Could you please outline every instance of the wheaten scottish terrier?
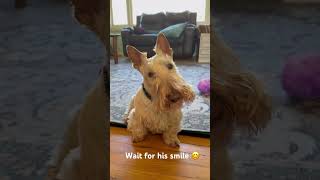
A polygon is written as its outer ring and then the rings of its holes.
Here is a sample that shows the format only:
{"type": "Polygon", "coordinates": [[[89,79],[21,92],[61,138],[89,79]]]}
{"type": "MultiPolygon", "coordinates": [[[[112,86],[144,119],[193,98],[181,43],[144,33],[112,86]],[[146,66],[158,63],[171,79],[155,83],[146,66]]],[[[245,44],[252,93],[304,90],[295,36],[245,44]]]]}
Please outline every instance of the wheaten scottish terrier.
{"type": "Polygon", "coordinates": [[[142,141],[149,131],[151,134],[162,134],[164,142],[168,145],[173,146],[179,146],[180,142],[177,135],[181,128],[180,127],[182,116],[181,108],[184,103],[188,103],[193,101],[195,97],[195,94],[190,85],[186,83],[180,74],[173,60],[173,52],[166,37],[160,33],[157,38],[157,39],[154,51],[157,53],[152,57],[147,59],[147,54],[142,52],[131,46],[127,46],[127,51],[129,59],[131,60],[134,68],[138,70],[144,79],[142,84],[135,95],[131,100],[128,109],[125,114],[125,120],[128,126],[128,130],[132,133],[133,142],[137,142],[142,141]]]}

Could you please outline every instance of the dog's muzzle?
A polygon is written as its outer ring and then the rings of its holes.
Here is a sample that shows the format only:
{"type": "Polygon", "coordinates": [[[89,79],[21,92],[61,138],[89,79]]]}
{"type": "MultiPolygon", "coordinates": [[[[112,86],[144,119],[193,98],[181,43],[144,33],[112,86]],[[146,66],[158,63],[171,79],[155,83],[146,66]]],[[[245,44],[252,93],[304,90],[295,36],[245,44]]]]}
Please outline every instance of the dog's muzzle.
{"type": "Polygon", "coordinates": [[[170,103],[174,103],[178,102],[181,98],[181,95],[178,93],[175,93],[167,95],[167,98],[170,103]]]}

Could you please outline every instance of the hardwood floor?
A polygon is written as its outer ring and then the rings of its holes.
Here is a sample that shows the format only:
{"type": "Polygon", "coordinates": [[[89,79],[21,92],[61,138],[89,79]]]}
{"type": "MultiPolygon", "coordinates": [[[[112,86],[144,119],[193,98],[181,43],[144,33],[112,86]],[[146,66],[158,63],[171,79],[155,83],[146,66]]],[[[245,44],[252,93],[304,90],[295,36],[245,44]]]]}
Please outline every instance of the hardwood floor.
{"type": "Polygon", "coordinates": [[[127,130],[123,128],[111,127],[110,142],[110,175],[112,180],[141,180],[145,179],[160,180],[184,180],[193,179],[210,180],[210,139],[186,136],[179,136],[180,142],[181,140],[180,148],[174,148],[166,146],[163,142],[160,135],[149,135],[143,142],[135,143],[131,143],[131,137],[127,130]],[[195,151],[200,154],[200,158],[195,160],[191,158],[185,159],[170,159],[170,155],[190,155],[195,151]],[[126,153],[141,153],[142,159],[126,159],[126,153]],[[150,155],[154,153],[154,159],[145,159],[144,156],[146,152],[150,155]],[[158,159],[158,152],[161,154],[167,154],[167,159],[158,159]]]}

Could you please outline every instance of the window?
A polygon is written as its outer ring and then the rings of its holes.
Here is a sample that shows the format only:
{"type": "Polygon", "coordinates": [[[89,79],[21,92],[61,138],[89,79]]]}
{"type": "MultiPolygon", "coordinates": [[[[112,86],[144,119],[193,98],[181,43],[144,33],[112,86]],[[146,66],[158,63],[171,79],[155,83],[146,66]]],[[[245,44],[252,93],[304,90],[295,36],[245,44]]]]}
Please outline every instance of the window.
{"type": "Polygon", "coordinates": [[[112,0],[111,5],[112,9],[111,10],[111,18],[112,26],[117,26],[132,25],[136,24],[136,16],[144,13],[148,14],[152,14],[160,12],[182,12],[187,10],[191,12],[197,12],[197,22],[204,23],[205,21],[208,23],[210,19],[206,19],[206,4],[210,0],[112,0]]]}
{"type": "Polygon", "coordinates": [[[113,25],[127,25],[128,23],[127,5],[126,0],[116,0],[112,1],[112,15],[113,25]]]}
{"type": "Polygon", "coordinates": [[[201,22],[205,21],[206,0],[160,0],[162,1],[156,0],[132,0],[133,25],[134,24],[136,24],[136,16],[141,14],[144,13],[148,14],[152,14],[160,12],[182,12],[187,10],[192,12],[196,12],[197,14],[197,22],[201,22]]]}

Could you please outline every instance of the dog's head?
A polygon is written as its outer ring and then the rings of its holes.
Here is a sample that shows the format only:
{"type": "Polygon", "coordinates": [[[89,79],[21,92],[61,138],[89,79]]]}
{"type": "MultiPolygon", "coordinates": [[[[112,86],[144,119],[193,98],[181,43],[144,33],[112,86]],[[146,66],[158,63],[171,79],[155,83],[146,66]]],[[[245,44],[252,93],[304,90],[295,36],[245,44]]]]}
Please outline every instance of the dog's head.
{"type": "Polygon", "coordinates": [[[152,57],[147,59],[147,54],[141,52],[135,48],[129,45],[127,47],[127,51],[129,59],[131,60],[134,68],[138,70],[144,79],[143,83],[145,88],[151,96],[153,101],[157,104],[160,110],[165,110],[181,108],[184,102],[191,102],[195,99],[195,94],[189,84],[187,84],[179,73],[177,68],[173,60],[173,52],[166,37],[161,33],[160,33],[157,38],[156,44],[154,50],[157,53],[152,57]]]}

